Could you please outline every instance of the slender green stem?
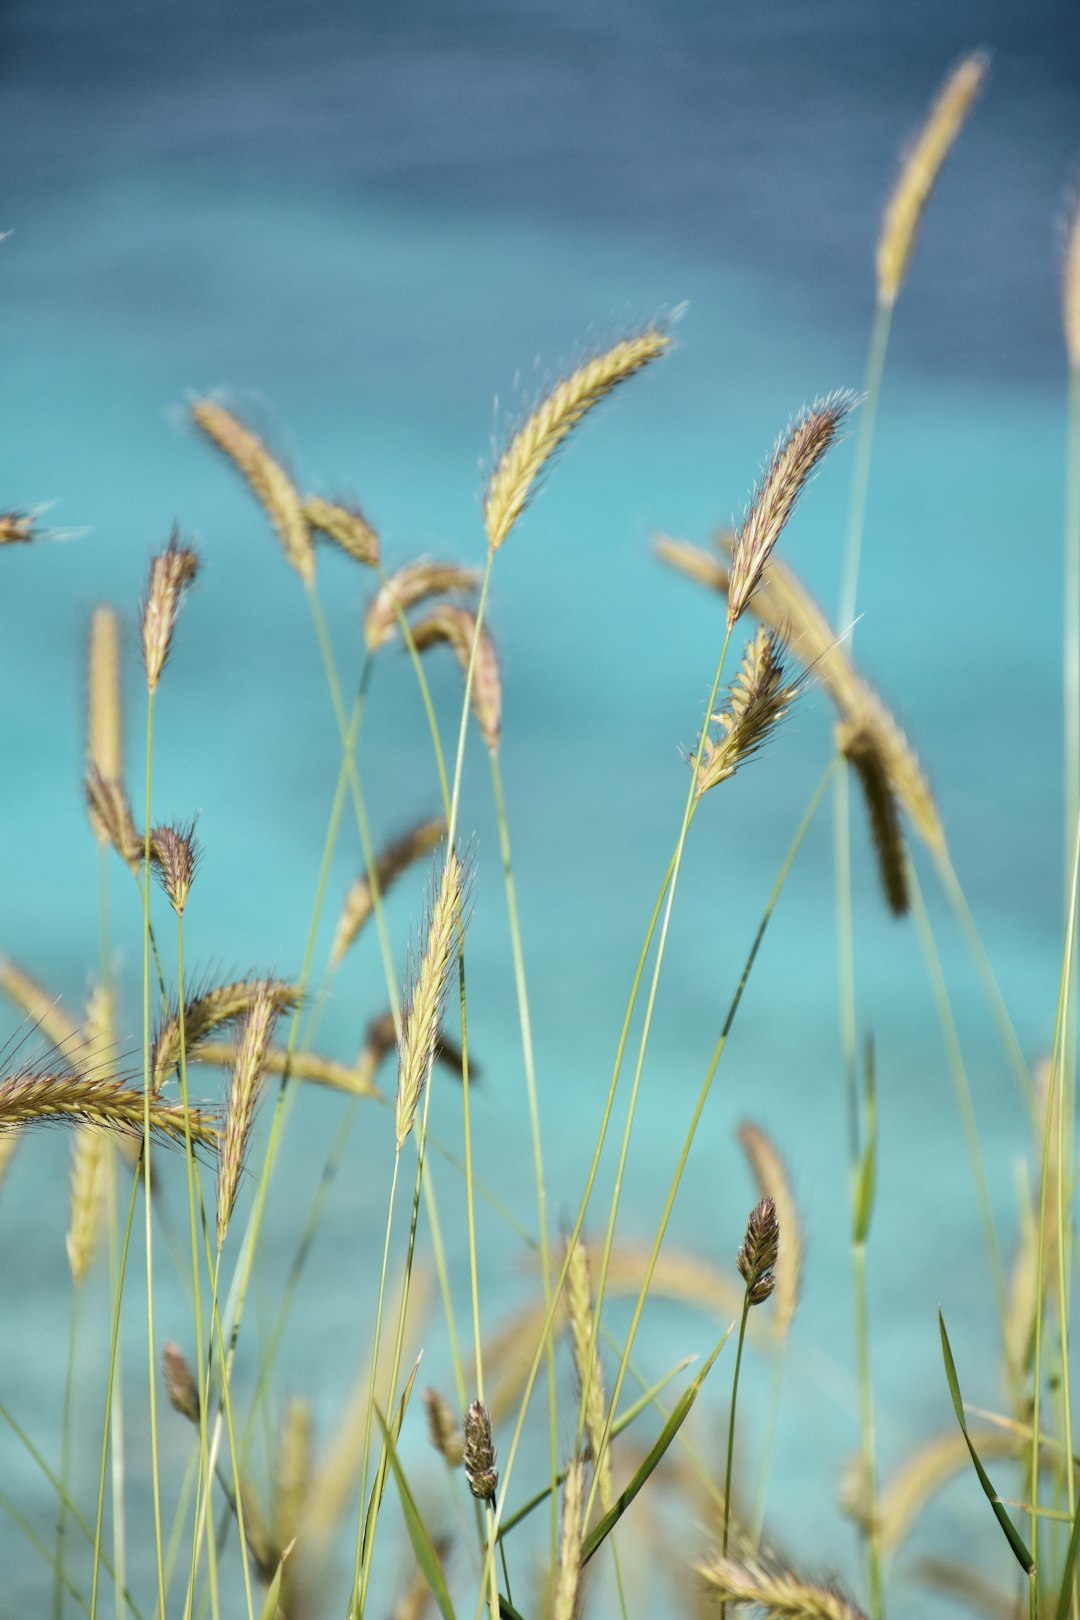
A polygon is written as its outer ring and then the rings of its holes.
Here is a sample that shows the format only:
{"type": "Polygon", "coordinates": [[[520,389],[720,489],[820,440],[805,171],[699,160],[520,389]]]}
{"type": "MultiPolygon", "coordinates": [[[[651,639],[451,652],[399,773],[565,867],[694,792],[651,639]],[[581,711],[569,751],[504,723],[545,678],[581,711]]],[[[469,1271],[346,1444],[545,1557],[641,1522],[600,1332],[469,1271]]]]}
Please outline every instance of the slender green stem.
{"type": "MultiPolygon", "coordinates": [[[[360,1501],[352,1589],[353,1601],[360,1605],[358,1612],[362,1613],[361,1574],[367,1550],[365,1543],[366,1524],[364,1502],[367,1486],[373,1411],[376,1403],[378,1364],[392,1228],[400,1163],[400,1144],[395,1152],[391,1186],[389,1196],[370,1362],[371,1371],[369,1395],[365,1417],[364,1435],[360,1476],[360,1501]]],[[[388,1421],[392,1421],[394,1385],[396,1378],[390,1385],[390,1399],[387,1404],[388,1421]]]]}
{"type": "Polygon", "coordinates": [[[79,1284],[74,1285],[69,1327],[67,1364],[62,1411],[60,1476],[65,1492],[58,1498],[55,1551],[53,1565],[54,1574],[52,1620],[62,1620],[64,1590],[70,1588],[64,1571],[65,1538],[67,1513],[66,1500],[70,1466],[74,1371],[76,1362],[80,1292],[79,1284]]]}
{"type": "MultiPolygon", "coordinates": [[[[120,1348],[116,1345],[117,1378],[114,1385],[109,1422],[112,1496],[114,1586],[117,1620],[127,1620],[126,1575],[125,1443],[124,1437],[122,1365],[120,1359],[120,1348]]],[[[121,1272],[118,1210],[116,1193],[118,1153],[116,1147],[110,1144],[107,1157],[108,1240],[110,1297],[119,1297],[121,1272]]]]}
{"type": "MultiPolygon", "coordinates": [[[[748,1315],[750,1306],[750,1288],[745,1291],[740,1323],[730,1406],[726,1452],[722,1543],[722,1554],[726,1558],[728,1550],[731,1491],[737,1399],[742,1356],[748,1315]]],[[[721,1604],[721,1620],[726,1614],[726,1604],[721,1604]]]]}
{"type": "Polygon", "coordinates": [[[867,1477],[869,1526],[866,1535],[871,1620],[879,1620],[884,1612],[884,1602],[880,1548],[880,1530],[877,1520],[877,1489],[875,1423],[869,1348],[869,1321],[866,1266],[866,1247],[863,1241],[854,1241],[852,1247],[854,1290],[856,1354],[864,1464],[867,1477]]]}
{"type": "Polygon", "coordinates": [[[879,302],[876,307],[869,348],[864,387],[864,401],[859,418],[851,492],[846,533],[843,581],[839,605],[838,626],[842,633],[853,635],[859,573],[876,418],[884,370],[891,324],[892,305],[879,302]]]}

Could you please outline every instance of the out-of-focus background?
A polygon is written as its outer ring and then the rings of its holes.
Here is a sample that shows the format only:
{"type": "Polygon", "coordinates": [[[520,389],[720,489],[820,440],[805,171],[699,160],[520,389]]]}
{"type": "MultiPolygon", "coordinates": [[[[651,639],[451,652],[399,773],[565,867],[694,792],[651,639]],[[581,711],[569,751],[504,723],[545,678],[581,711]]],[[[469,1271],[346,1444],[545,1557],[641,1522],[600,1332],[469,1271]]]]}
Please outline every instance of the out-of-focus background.
{"type": "MultiPolygon", "coordinates": [[[[304,595],[246,490],[185,425],[185,402],[216,388],[261,428],[306,489],[360,499],[393,567],[423,552],[481,561],[480,466],[558,372],[643,319],[680,308],[676,352],[609,402],[571,445],[498,560],[489,614],[506,678],[504,762],[557,1216],[571,1219],[595,1134],[630,977],[683,805],[686,766],[722,637],[722,607],[654,562],[649,542],[661,530],[701,542],[739,513],[775,437],[803,402],[863,379],[879,218],[903,148],[949,66],[978,44],[993,49],[992,75],[932,198],[893,326],[870,488],[857,650],[926,761],[968,895],[1030,1061],[1049,1047],[1057,988],[1061,908],[1061,554],[1065,371],[1059,306],[1060,230],[1077,155],[1080,24],[1068,3],[716,4],[427,3],[5,4],[0,13],[0,283],[0,502],[81,534],[2,555],[0,942],[76,1015],[98,964],[97,861],[81,800],[85,632],[96,602],[116,603],[128,623],[129,782],[142,782],[144,706],[134,630],[149,557],[177,522],[205,563],[180,625],[155,718],[155,802],[162,816],[198,814],[204,858],[185,926],[189,972],[298,971],[340,751],[304,595]]],[[[795,1559],[861,1581],[854,1534],[834,1505],[834,1483],[856,1445],[842,1094],[836,1013],[830,819],[824,813],[786,890],[740,1014],[673,1223],[671,1241],[729,1265],[754,1191],[731,1132],[743,1117],[764,1123],[787,1156],[811,1239],[775,1441],[769,1524],[795,1559]]],[[[856,891],[860,1024],[877,1038],[883,1167],[870,1262],[874,1368],[884,1469],[917,1437],[951,1423],[934,1308],[945,1306],[971,1398],[997,1400],[992,1297],[944,1049],[915,930],[886,916],[860,822],[856,891]]],[[[829,702],[811,686],[768,755],[715,795],[696,822],[674,923],[623,1209],[627,1234],[650,1235],[713,1042],[770,885],[830,749],[829,702]]],[[[24,1143],[0,1198],[0,1398],[55,1463],[71,1294],[64,1253],[67,1141],[56,1133],[24,1143]]],[[[392,1141],[384,1115],[360,1127],[332,1197],[276,1374],[281,1390],[313,1394],[317,1429],[329,1433],[368,1339],[392,1141]]],[[[512,975],[486,760],[469,753],[462,824],[477,868],[469,968],[479,1161],[487,1184],[527,1222],[533,1207],[512,975]]],[[[1015,1230],[1014,1165],[1028,1147],[1023,1115],[974,974],[924,863],[1007,1250],[1015,1230]]],[[[377,669],[359,754],[378,835],[437,808],[437,785],[410,668],[395,651],[377,669]]],[[[331,1096],[302,1098],[270,1204],[266,1299],[309,1205],[342,1105],[331,1096]]],[[[834,451],[784,538],[785,554],[834,613],[853,453],[834,451]]],[[[77,1382],[76,1484],[92,1500],[100,1435],[105,1305],[102,1275],[89,1285],[77,1382]]],[[[325,1050],[349,1058],[386,996],[373,937],[349,958],[320,1024],[325,1050]]],[[[323,552],[319,585],[345,678],[357,677],[368,577],[323,552]]],[[[535,1286],[512,1233],[491,1213],[480,1228],[483,1306],[491,1324],[535,1286]]],[[[133,886],[113,863],[113,935],[129,1049],[140,1041],[140,925],[133,886]]],[[[1007,1562],[975,1483],[950,1491],[928,1542],[1007,1562]]],[[[712,1345],[720,1327],[687,1309],[647,1315],[641,1357],[653,1372],[712,1345]]],[[[7,1612],[26,1612],[50,1576],[10,1520],[0,1520],[7,1612]]],[[[54,1507],[40,1475],[7,1433],[0,1438],[4,1487],[48,1538],[54,1507]]],[[[146,1362],[133,1267],[129,1421],[139,1452],[146,1362]]],[[[424,892],[418,872],[390,906],[401,972],[424,892]]],[[[464,1282],[460,1183],[442,1171],[453,1267],[464,1282]]],[[[345,824],[319,963],[359,846],[345,824]]],[[[770,1373],[750,1367],[746,1454],[764,1422],[770,1373]]],[[[430,668],[450,738],[461,684],[449,661],[430,668]]],[[[432,1120],[449,1141],[460,1131],[457,1095],[441,1081],[432,1120]]],[[[162,1284],[161,1336],[186,1331],[182,1289],[162,1284]]],[[[444,1339],[434,1314],[424,1377],[445,1377],[444,1339]]],[[[179,1470],[188,1441],[167,1415],[165,1457],[179,1470]]],[[[712,1424],[718,1464],[727,1373],[719,1366],[712,1424]]],[[[894,1613],[929,1613],[915,1589],[897,1583],[894,1613]]],[[[164,1213],[183,1231],[181,1177],[164,1213]]]]}

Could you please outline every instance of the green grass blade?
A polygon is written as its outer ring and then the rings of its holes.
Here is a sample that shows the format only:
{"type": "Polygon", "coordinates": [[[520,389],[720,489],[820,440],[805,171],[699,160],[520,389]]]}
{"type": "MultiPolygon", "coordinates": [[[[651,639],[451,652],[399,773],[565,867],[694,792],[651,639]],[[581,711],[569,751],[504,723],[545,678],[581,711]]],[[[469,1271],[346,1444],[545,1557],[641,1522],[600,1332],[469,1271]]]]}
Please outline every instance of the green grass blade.
{"type": "Polygon", "coordinates": [[[1080,1545],[1080,1507],[1078,1507],[1073,1522],[1063,1570],[1056,1614],[1056,1620],[1064,1620],[1071,1607],[1073,1581],[1078,1549],[1080,1545]]]}
{"type": "Polygon", "coordinates": [[[407,1530],[419,1567],[425,1578],[444,1620],[456,1620],[452,1603],[437,1551],[424,1525],[400,1464],[391,1432],[377,1405],[375,1413],[383,1433],[385,1450],[397,1483],[407,1530]]]}
{"type": "Polygon", "coordinates": [[[877,1120],[874,1051],[872,1042],[869,1038],[866,1046],[865,1069],[865,1100],[863,1118],[865,1141],[857,1181],[854,1214],[853,1240],[856,1244],[865,1245],[869,1234],[876,1193],[877,1159],[877,1120]]]}
{"type": "MultiPolygon", "coordinates": [[[[1035,1566],[1030,1552],[1002,1504],[970,1438],[963,1409],[963,1403],[954,1361],[942,1314],[939,1309],[939,1323],[945,1368],[954,1410],[970,1456],[981,1486],[1016,1559],[1029,1577],[1034,1576],[1035,1566]]],[[[1070,1549],[1075,1552],[1073,1545],[1076,1535],[1075,1527],[1070,1549]]]]}
{"type": "Polygon", "coordinates": [[[733,1330],[730,1326],[706,1361],[698,1375],[676,1404],[655,1443],[629,1483],[608,1512],[594,1527],[583,1543],[581,1555],[582,1567],[592,1558],[656,1468],[673,1441],[695,1402],[706,1377],[733,1330]]]}
{"type": "Polygon", "coordinates": [[[285,1562],[295,1545],[295,1540],[284,1549],[275,1574],[267,1591],[266,1597],[261,1611],[260,1620],[277,1620],[279,1602],[285,1562]]]}

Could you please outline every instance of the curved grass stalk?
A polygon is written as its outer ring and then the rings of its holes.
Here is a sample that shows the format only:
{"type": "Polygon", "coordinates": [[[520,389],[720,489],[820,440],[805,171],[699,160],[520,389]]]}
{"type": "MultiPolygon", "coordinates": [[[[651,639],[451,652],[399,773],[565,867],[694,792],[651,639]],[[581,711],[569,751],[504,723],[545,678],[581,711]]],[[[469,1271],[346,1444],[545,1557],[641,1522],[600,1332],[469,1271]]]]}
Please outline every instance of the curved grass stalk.
{"type": "Polygon", "coordinates": [[[52,1614],[54,1620],[62,1620],[64,1590],[72,1590],[64,1569],[65,1538],[67,1510],[66,1505],[67,1483],[69,1477],[74,1367],[76,1359],[78,1328],[78,1305],[81,1291],[76,1284],[73,1294],[69,1329],[67,1362],[62,1409],[60,1477],[66,1489],[58,1502],[55,1545],[52,1563],[54,1574],[52,1614]]]}

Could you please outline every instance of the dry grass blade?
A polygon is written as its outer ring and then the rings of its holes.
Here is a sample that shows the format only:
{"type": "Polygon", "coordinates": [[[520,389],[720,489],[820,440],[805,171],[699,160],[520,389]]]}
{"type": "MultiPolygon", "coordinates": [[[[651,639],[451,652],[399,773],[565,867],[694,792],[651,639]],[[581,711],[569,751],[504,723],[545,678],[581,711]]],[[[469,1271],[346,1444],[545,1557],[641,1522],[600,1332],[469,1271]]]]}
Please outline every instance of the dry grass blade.
{"type": "Polygon", "coordinates": [[[398,628],[398,615],[435,596],[472,592],[479,582],[476,572],[452,563],[421,559],[402,568],[387,580],[369,604],[364,620],[364,630],[367,647],[371,653],[391,640],[398,628]]]}
{"type": "MultiPolygon", "coordinates": [[[[105,781],[120,782],[123,777],[123,741],[120,660],[120,631],[118,615],[110,608],[100,605],[92,616],[89,641],[88,668],[87,766],[94,768],[105,781]]],[[[92,826],[99,843],[103,845],[110,841],[109,831],[97,817],[92,817],[92,826]]]]}
{"type": "Polygon", "coordinates": [[[368,567],[378,568],[380,559],[379,537],[358,509],[316,496],[307,496],[302,503],[303,515],[311,529],[326,536],[350,557],[368,567]]]}
{"type": "Polygon", "coordinates": [[[664,353],[672,339],[656,326],[635,337],[623,340],[563,378],[527,419],[503,453],[487,485],[484,500],[484,522],[490,548],[495,551],[504,542],[531,497],[542,468],[585,415],[611,391],[664,353]]]}
{"type": "Polygon", "coordinates": [[[559,1546],[552,1610],[552,1620],[574,1620],[579,1611],[585,1474],[584,1461],[579,1457],[574,1457],[565,1472],[559,1546]]]}
{"type": "Polygon", "coordinates": [[[798,691],[798,683],[786,683],[783,659],[783,643],[774,631],[761,627],[746,648],[738,676],[730,688],[727,709],[711,717],[721,730],[718,741],[704,738],[701,759],[690,761],[697,771],[697,797],[734,775],[739,766],[758,753],[789,708],[798,691]]]}
{"type": "Polygon", "coordinates": [[[232,413],[213,399],[202,399],[191,407],[191,419],[242,473],[267,515],[278,536],[287,560],[308,586],[314,582],[315,562],[313,542],[301,499],[291,479],[258,436],[232,413]]]}
{"type": "Polygon", "coordinates": [[[907,155],[885,211],[877,251],[878,301],[885,306],[894,303],[906,274],[922,213],[942,166],[984,81],[989,61],[988,53],[979,50],[962,60],[945,81],[907,155]]]}
{"type": "MultiPolygon", "coordinates": [[[[284,1048],[276,1047],[268,1051],[264,1064],[264,1073],[276,1075],[288,1074],[293,1080],[316,1084],[354,1097],[379,1098],[383,1094],[359,1068],[326,1058],[309,1051],[295,1051],[290,1055],[284,1048]]],[[[233,1069],[238,1055],[235,1043],[206,1041],[199,1044],[190,1054],[190,1059],[204,1065],[233,1069]]]]}
{"type": "Polygon", "coordinates": [[[412,1129],[418,1105],[434,1060],[443,1005],[456,947],[456,924],[461,911],[462,873],[455,851],[451,848],[447,854],[437,895],[432,906],[425,947],[419,964],[411,997],[403,1012],[395,1116],[396,1142],[399,1151],[412,1129]]]}
{"type": "Polygon", "coordinates": [[[445,819],[438,817],[418,823],[380,851],[375,862],[375,886],[367,873],[362,874],[353,884],[347,893],[336,929],[330,955],[330,966],[337,967],[374,910],[374,886],[384,896],[396,880],[416,861],[433,851],[445,837],[447,829],[445,819]]]}
{"type": "MultiPolygon", "coordinates": [[[[107,1160],[110,1144],[105,1132],[90,1125],[76,1127],[72,1151],[70,1214],[66,1245],[73,1281],[77,1287],[84,1281],[96,1252],[104,1226],[107,1160]]],[[[112,997],[103,986],[98,986],[91,995],[88,1006],[84,1062],[95,1072],[102,1073],[113,1050],[112,997]]]]}
{"type": "Polygon", "coordinates": [[[600,1456],[599,1492],[604,1512],[612,1505],[612,1486],[610,1448],[600,1451],[607,1416],[605,1387],[595,1336],[592,1290],[588,1252],[580,1237],[571,1248],[566,1284],[566,1298],[575,1370],[580,1391],[587,1391],[585,1418],[586,1431],[593,1460],[600,1456]]]}
{"type": "Polygon", "coordinates": [[[255,987],[240,1035],[228,1102],[219,1160],[217,1206],[217,1238],[219,1251],[223,1246],[238,1191],[240,1175],[254,1118],[257,1100],[265,1062],[278,1012],[278,1004],[275,994],[276,987],[268,981],[255,987]]]}
{"type": "Polygon", "coordinates": [[[1072,203],[1066,234],[1062,281],[1063,320],[1067,356],[1071,371],[1080,371],[1080,192],[1072,203]]]}
{"type": "MultiPolygon", "coordinates": [[[[241,980],[221,985],[187,1000],[184,1010],[184,1034],[189,1057],[198,1058],[196,1047],[213,1031],[247,1013],[257,994],[268,989],[277,1012],[290,1012],[300,1004],[299,987],[280,981],[241,980]]],[[[158,1091],[178,1067],[180,1059],[180,1019],[178,1011],[172,1011],[160,1027],[153,1046],[151,1071],[154,1090],[158,1091]]]]}
{"type": "MultiPolygon", "coordinates": [[[[487,748],[493,753],[498,749],[501,725],[502,687],[498,658],[493,641],[486,627],[482,627],[476,649],[472,694],[473,708],[487,748]]],[[[443,603],[412,628],[416,648],[421,652],[444,643],[452,648],[463,671],[467,674],[477,627],[475,615],[467,609],[443,603]]]]}
{"type": "MultiPolygon", "coordinates": [[[[954,1428],[924,1441],[907,1455],[880,1488],[878,1498],[878,1521],[882,1554],[888,1556],[895,1554],[930,1500],[956,1476],[967,1474],[971,1469],[970,1453],[963,1434],[954,1428]]],[[[992,1426],[971,1431],[971,1438],[981,1459],[1016,1458],[1023,1443],[1014,1436],[992,1426]]]]}
{"type": "Polygon", "coordinates": [[[733,1606],[755,1606],[767,1614],[794,1620],[865,1620],[862,1612],[836,1589],[808,1582],[785,1570],[770,1570],[758,1564],[720,1557],[716,1557],[698,1567],[714,1597],[733,1606]]]}
{"type": "Polygon", "coordinates": [[[145,857],[145,840],[136,827],[124,787],[120,780],[105,778],[93,764],[87,774],[85,788],[89,818],[96,837],[101,844],[110,843],[132,871],[137,873],[145,857]]]}
{"type": "MultiPolygon", "coordinates": [[[[86,1123],[119,1131],[142,1133],[144,1123],[144,1096],[142,1090],[132,1090],[120,1082],[106,1078],[85,1078],[70,1071],[22,1072],[0,1084],[0,1130],[33,1123],[86,1123]]],[[[183,1108],[150,1098],[150,1129],[160,1138],[182,1145],[185,1139],[183,1108]]],[[[217,1143],[217,1133],[210,1114],[202,1110],[190,1110],[192,1140],[203,1147],[217,1143]]]]}
{"type": "Polygon", "coordinates": [[[776,444],[769,464],[754,493],[748,511],[733,540],[727,616],[728,628],[732,629],[745,610],[761,578],[764,567],[812,472],[835,440],[841,424],[856,401],[851,393],[841,391],[815,402],[813,406],[801,412],[785,435],[776,444]]]}
{"type": "Polygon", "coordinates": [[[864,724],[841,721],[836,728],[837,751],[846,758],[858,777],[866,804],[883,888],[888,905],[894,916],[901,917],[907,914],[910,904],[907,850],[900,822],[896,799],[886,760],[882,755],[875,732],[864,724]]]}
{"type": "Polygon", "coordinates": [[[786,1166],[773,1141],[761,1127],[751,1122],[743,1122],[737,1134],[761,1193],[771,1199],[775,1207],[781,1238],[775,1265],[775,1288],[772,1318],[773,1331],[778,1340],[783,1340],[789,1330],[798,1306],[805,1247],[800,1219],[786,1166]]]}
{"type": "Polygon", "coordinates": [[[178,613],[184,594],[197,575],[198,559],[193,551],[180,545],[178,533],[175,529],[164,551],[152,559],[148,590],[142,617],[142,646],[148,689],[152,694],[156,689],[169,654],[178,613]]]}

